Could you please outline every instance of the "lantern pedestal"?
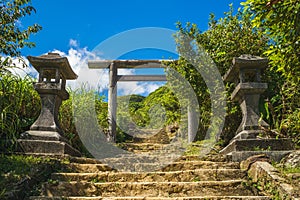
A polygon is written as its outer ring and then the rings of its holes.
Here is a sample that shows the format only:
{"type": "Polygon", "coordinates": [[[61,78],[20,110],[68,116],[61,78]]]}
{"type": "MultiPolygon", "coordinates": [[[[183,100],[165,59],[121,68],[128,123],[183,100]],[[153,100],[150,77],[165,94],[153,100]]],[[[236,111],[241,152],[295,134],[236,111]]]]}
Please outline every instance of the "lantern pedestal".
{"type": "Polygon", "coordinates": [[[33,66],[39,73],[39,82],[34,84],[34,87],[40,96],[41,100],[41,111],[39,116],[30,128],[31,129],[22,134],[20,139],[18,141],[23,151],[26,153],[59,155],[68,154],[75,156],[80,156],[80,152],[70,146],[64,136],[64,134],[59,124],[58,117],[59,109],[63,100],[69,99],[69,93],[65,90],[66,80],[76,79],[77,75],[72,70],[67,59],[68,58],[58,56],[60,54],[50,53],[48,55],[44,55],[37,57],[33,57],[29,56],[28,59],[33,66]]]}
{"type": "Polygon", "coordinates": [[[69,99],[69,95],[65,89],[61,87],[61,84],[45,83],[35,83],[34,86],[35,90],[39,93],[41,100],[41,110],[40,114],[38,118],[30,128],[30,130],[24,133],[23,136],[29,139],[38,140],[46,140],[63,141],[67,140],[62,136],[63,132],[60,127],[58,120],[58,116],[59,108],[63,100],[69,99]]]}
{"type": "Polygon", "coordinates": [[[276,161],[279,161],[293,149],[293,145],[291,139],[277,139],[258,137],[260,135],[266,135],[265,131],[270,127],[262,118],[259,111],[259,107],[260,95],[268,88],[267,83],[261,83],[261,71],[266,68],[268,63],[267,59],[255,56],[247,55],[243,55],[233,59],[233,66],[229,69],[224,78],[224,81],[235,82],[237,85],[231,96],[231,99],[239,103],[242,111],[243,116],[242,121],[236,133],[236,135],[226,147],[220,153],[227,155],[228,160],[235,161],[242,161],[253,155],[264,154],[276,161]]]}

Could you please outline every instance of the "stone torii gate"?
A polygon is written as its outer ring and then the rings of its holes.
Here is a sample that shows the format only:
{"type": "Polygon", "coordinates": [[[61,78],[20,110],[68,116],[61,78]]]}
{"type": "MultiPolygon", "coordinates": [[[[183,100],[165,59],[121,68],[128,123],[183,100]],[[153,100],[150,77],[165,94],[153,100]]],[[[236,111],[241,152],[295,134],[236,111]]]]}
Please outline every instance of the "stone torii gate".
{"type": "MultiPolygon", "coordinates": [[[[129,69],[136,68],[134,69],[157,68],[166,68],[162,63],[166,61],[175,61],[173,60],[95,60],[91,61],[88,61],[88,65],[90,69],[109,69],[109,80],[108,103],[108,111],[109,127],[109,131],[107,140],[110,142],[116,142],[116,130],[117,124],[116,126],[117,103],[117,82],[120,81],[167,81],[166,75],[118,75],[118,69],[129,69]]],[[[195,127],[195,120],[190,120],[194,118],[193,113],[189,111],[188,116],[188,141],[191,143],[195,136],[195,130],[197,130],[197,127],[195,127]]]]}

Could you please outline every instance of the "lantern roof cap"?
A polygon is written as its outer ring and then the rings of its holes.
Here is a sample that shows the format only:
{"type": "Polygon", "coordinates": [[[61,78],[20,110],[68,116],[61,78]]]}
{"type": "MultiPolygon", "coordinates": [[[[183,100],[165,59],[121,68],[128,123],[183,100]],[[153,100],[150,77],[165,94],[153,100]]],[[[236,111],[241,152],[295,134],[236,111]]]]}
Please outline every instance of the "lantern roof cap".
{"type": "Polygon", "coordinates": [[[78,76],[75,73],[72,69],[67,58],[66,57],[62,57],[57,53],[49,53],[40,56],[34,57],[36,56],[27,56],[28,59],[32,66],[40,73],[42,69],[47,69],[51,68],[55,69],[59,69],[60,73],[64,79],[72,80],[77,79],[78,76]]]}

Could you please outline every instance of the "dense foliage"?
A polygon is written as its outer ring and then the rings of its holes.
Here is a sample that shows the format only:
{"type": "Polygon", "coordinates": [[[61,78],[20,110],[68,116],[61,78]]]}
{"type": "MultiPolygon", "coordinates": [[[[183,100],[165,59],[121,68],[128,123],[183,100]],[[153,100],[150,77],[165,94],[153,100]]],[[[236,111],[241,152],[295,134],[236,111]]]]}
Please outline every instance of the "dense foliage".
{"type": "Polygon", "coordinates": [[[28,40],[31,34],[37,32],[42,28],[38,24],[34,24],[23,29],[20,23],[21,18],[30,15],[34,12],[36,12],[35,8],[30,4],[31,0],[1,0],[0,5],[0,36],[1,34],[0,41],[0,54],[8,55],[13,57],[20,56],[20,49],[24,47],[33,47],[36,45],[28,40]]]}
{"type": "MultiPolygon", "coordinates": [[[[250,15],[239,10],[237,14],[233,14],[233,8],[231,5],[230,11],[225,13],[225,17],[216,20],[212,13],[210,17],[209,28],[206,32],[200,32],[196,24],[187,23],[185,27],[180,23],[178,23],[179,33],[187,36],[195,41],[200,51],[204,49],[212,59],[216,65],[221,75],[224,75],[231,65],[233,57],[237,57],[243,54],[252,54],[261,56],[267,48],[267,39],[263,36],[261,31],[253,29],[250,15]]],[[[170,65],[172,67],[181,74],[188,80],[197,95],[200,106],[200,125],[198,131],[198,138],[202,138],[207,129],[210,124],[211,110],[211,103],[210,94],[206,85],[202,77],[188,61],[184,58],[180,57],[179,61],[170,65]]],[[[224,129],[222,134],[222,138],[228,141],[232,137],[240,122],[241,118],[239,107],[230,100],[230,96],[228,94],[227,107],[227,114],[224,129]]],[[[233,88],[233,84],[228,84],[227,88],[230,94],[233,88]]],[[[176,40],[178,44],[182,43],[181,38],[177,36],[176,40]]]]}
{"type": "Polygon", "coordinates": [[[274,93],[269,97],[270,101],[268,105],[269,117],[272,121],[275,128],[280,131],[282,135],[292,137],[299,146],[300,142],[300,75],[300,1],[296,0],[248,0],[241,5],[244,5],[244,12],[251,14],[252,21],[254,29],[261,30],[266,38],[268,39],[268,49],[264,51],[264,55],[267,56],[270,62],[269,74],[272,74],[269,80],[271,89],[274,89],[274,93]]]}
{"type": "Polygon", "coordinates": [[[179,110],[180,106],[178,101],[176,97],[172,91],[166,86],[162,86],[156,90],[145,97],[138,95],[123,96],[118,98],[118,114],[121,118],[120,122],[125,122],[124,120],[131,118],[133,123],[139,126],[143,127],[158,128],[164,125],[176,122],[180,119],[180,115],[179,110]],[[125,105],[128,104],[128,106],[125,105]]]}
{"type": "Polygon", "coordinates": [[[27,76],[24,78],[8,73],[0,76],[0,109],[1,113],[0,118],[0,139],[15,139],[19,137],[19,134],[27,130],[37,117],[40,111],[40,100],[38,95],[34,89],[32,84],[33,80],[31,77],[27,76]]]}
{"type": "MultiPolygon", "coordinates": [[[[299,121],[300,115],[299,106],[299,80],[299,71],[300,39],[299,35],[300,25],[300,2],[296,0],[283,1],[255,0],[249,0],[242,4],[245,6],[243,12],[240,9],[234,16],[232,6],[229,12],[225,13],[225,17],[217,20],[211,15],[208,31],[202,32],[199,31],[196,24],[187,23],[185,27],[178,23],[179,33],[187,36],[195,40],[200,50],[202,46],[216,64],[222,76],[231,66],[232,58],[245,54],[268,57],[271,66],[265,71],[264,77],[264,81],[268,83],[269,87],[262,98],[260,109],[263,118],[271,125],[271,129],[277,129],[277,136],[292,137],[299,146],[300,140],[300,126],[299,121]]],[[[192,85],[198,96],[198,101],[201,102],[201,112],[200,121],[203,128],[198,130],[199,134],[203,133],[208,125],[210,109],[210,100],[208,91],[202,78],[194,69],[188,61],[181,57],[178,63],[169,65],[183,75],[192,85]]],[[[228,98],[226,122],[223,132],[223,139],[230,139],[240,123],[241,114],[238,107],[228,98]]],[[[231,94],[234,85],[226,83],[228,94],[231,94]]],[[[181,37],[176,37],[178,45],[182,44],[181,37]]]]}
{"type": "MultiPolygon", "coordinates": [[[[269,57],[270,66],[265,72],[263,80],[269,84],[269,89],[262,98],[261,107],[262,117],[270,124],[272,129],[277,129],[278,135],[292,137],[296,143],[300,144],[300,68],[300,2],[296,0],[247,0],[244,4],[244,10],[239,10],[235,15],[232,7],[225,13],[224,17],[216,20],[213,14],[210,16],[209,29],[203,32],[198,29],[196,24],[187,23],[185,26],[178,22],[178,34],[174,37],[179,47],[184,42],[179,35],[185,35],[196,42],[199,50],[205,51],[213,60],[222,76],[228,70],[232,62],[232,58],[245,54],[250,54],[269,57]]],[[[31,34],[35,33],[41,29],[40,25],[35,24],[24,29],[18,23],[21,18],[31,14],[36,11],[31,5],[29,0],[5,0],[0,3],[1,14],[0,45],[0,112],[0,139],[15,139],[34,122],[40,111],[40,103],[39,98],[32,86],[33,79],[29,77],[22,78],[12,74],[6,68],[15,67],[12,63],[12,57],[16,56],[20,58],[20,49],[24,47],[31,47],[35,45],[28,41],[31,34]]],[[[123,127],[130,127],[133,123],[142,128],[160,128],[166,125],[178,122],[181,116],[179,111],[180,107],[178,98],[168,87],[164,86],[156,90],[147,97],[136,95],[125,96],[118,99],[118,141],[122,141],[127,138],[123,127]]],[[[70,99],[63,102],[60,111],[60,122],[67,138],[73,146],[88,154],[81,142],[76,130],[73,109],[74,95],[76,100],[82,104],[92,99],[94,101],[98,124],[106,132],[108,127],[107,110],[107,103],[94,91],[88,92],[81,90],[79,91],[71,91],[70,99]]],[[[181,56],[177,62],[166,63],[188,81],[197,96],[200,108],[200,123],[198,129],[197,139],[202,139],[209,126],[212,115],[211,110],[211,93],[208,89],[205,81],[202,77],[187,59],[181,56]]],[[[227,111],[224,129],[221,138],[227,141],[231,139],[240,123],[241,115],[238,105],[230,100],[230,95],[234,87],[232,83],[226,83],[227,93],[227,111]]]]}
{"type": "Polygon", "coordinates": [[[13,58],[17,58],[26,67],[25,63],[20,53],[20,49],[24,47],[33,47],[34,43],[28,41],[31,34],[37,32],[42,28],[36,24],[24,28],[20,23],[20,20],[24,17],[30,15],[35,11],[34,7],[30,5],[30,0],[2,0],[0,3],[0,82],[0,140],[7,139],[15,139],[35,121],[40,109],[40,101],[37,93],[33,90],[33,86],[32,84],[34,80],[28,76],[22,78],[11,73],[8,69],[16,66],[13,62],[13,58]]]}
{"type": "Polygon", "coordinates": [[[166,125],[175,123],[180,120],[180,106],[178,100],[172,91],[166,86],[162,86],[150,94],[146,97],[139,95],[131,95],[118,97],[117,121],[118,127],[118,137],[119,141],[129,138],[126,133],[140,129],[160,129],[166,126],[166,125]]]}
{"type": "Polygon", "coordinates": [[[41,183],[50,179],[51,173],[56,172],[64,168],[64,166],[70,162],[68,158],[38,157],[22,155],[5,155],[1,154],[0,157],[0,199],[29,199],[30,196],[34,196],[39,195],[42,189],[41,183]]]}
{"type": "MultiPolygon", "coordinates": [[[[79,117],[79,118],[87,114],[84,112],[89,112],[90,107],[84,107],[89,106],[89,102],[94,102],[94,108],[92,108],[96,113],[96,119],[99,126],[105,133],[108,128],[108,124],[107,115],[108,111],[107,102],[104,102],[104,97],[99,95],[94,91],[89,91],[83,86],[75,90],[68,90],[70,97],[68,100],[64,100],[60,108],[59,115],[59,122],[64,133],[64,137],[68,140],[71,145],[82,152],[85,156],[90,156],[89,152],[86,149],[82,143],[80,137],[85,137],[85,135],[79,135],[77,129],[80,124],[75,122],[74,116],[79,117]]],[[[93,133],[91,133],[91,130],[86,131],[87,137],[92,137],[93,133]]],[[[88,115],[92,115],[90,112],[88,115]]]]}
{"type": "Polygon", "coordinates": [[[29,47],[30,48],[35,46],[35,43],[29,41],[30,35],[34,34],[41,30],[41,26],[37,24],[32,25],[27,27],[23,27],[21,23],[21,19],[32,14],[36,12],[35,8],[31,4],[31,0],[1,0],[0,3],[0,57],[0,74],[1,76],[10,71],[6,70],[9,68],[16,67],[15,63],[13,61],[14,56],[19,62],[23,64],[23,68],[27,66],[24,60],[21,56],[20,50],[25,47],[29,47]]]}

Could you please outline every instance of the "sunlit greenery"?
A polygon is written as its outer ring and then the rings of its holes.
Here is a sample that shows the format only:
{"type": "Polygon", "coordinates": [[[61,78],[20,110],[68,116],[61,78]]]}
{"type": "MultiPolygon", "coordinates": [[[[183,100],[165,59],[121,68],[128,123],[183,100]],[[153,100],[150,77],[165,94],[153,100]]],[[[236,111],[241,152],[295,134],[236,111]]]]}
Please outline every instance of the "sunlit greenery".
{"type": "MultiPolygon", "coordinates": [[[[135,124],[142,127],[156,128],[160,128],[161,126],[173,123],[180,119],[180,115],[179,111],[180,107],[178,100],[172,91],[166,86],[162,86],[153,92],[149,94],[149,96],[145,97],[138,95],[123,96],[118,98],[118,116],[120,116],[120,123],[129,123],[130,121],[135,124]],[[125,105],[128,104],[128,106],[125,105]]],[[[121,126],[125,126],[125,124],[121,124],[121,126]]]]}
{"type": "Polygon", "coordinates": [[[271,82],[270,86],[275,92],[269,96],[270,102],[268,105],[269,112],[273,122],[274,127],[284,136],[292,137],[297,144],[300,145],[300,123],[299,119],[300,97],[300,24],[300,1],[296,0],[289,0],[285,1],[281,0],[277,1],[263,0],[247,0],[246,2],[241,4],[244,6],[244,12],[250,13],[254,29],[262,31],[264,35],[268,40],[268,48],[263,54],[268,57],[270,64],[269,73],[272,75],[269,80],[271,82]]]}
{"type": "Polygon", "coordinates": [[[28,16],[36,12],[35,8],[31,4],[31,0],[2,0],[0,8],[0,33],[1,37],[0,42],[0,59],[2,54],[7,55],[14,57],[18,57],[21,56],[20,49],[27,47],[33,47],[36,45],[32,42],[28,41],[30,35],[36,33],[41,30],[41,26],[37,24],[32,25],[27,27],[23,27],[17,22],[23,18],[23,17],[28,16]]]}
{"type": "MultiPolygon", "coordinates": [[[[228,70],[232,62],[232,58],[244,54],[251,54],[259,56],[267,56],[270,62],[270,66],[263,75],[265,81],[270,85],[262,98],[260,108],[263,118],[275,129],[279,132],[278,136],[285,136],[293,138],[299,145],[300,135],[299,73],[299,39],[299,1],[294,0],[286,1],[269,1],[247,0],[244,4],[244,9],[234,13],[232,5],[222,18],[216,19],[211,13],[208,30],[204,31],[199,30],[196,24],[190,23],[185,24],[178,23],[178,33],[186,35],[190,38],[195,40],[197,45],[205,50],[213,60],[222,75],[228,70]]],[[[21,133],[29,128],[39,114],[40,108],[40,100],[32,85],[35,80],[29,77],[22,78],[8,72],[7,67],[16,67],[11,63],[11,59],[1,59],[0,82],[0,107],[1,111],[0,126],[0,139],[17,139],[21,133]]],[[[156,128],[177,122],[180,118],[178,98],[166,87],[161,87],[147,97],[132,94],[129,98],[129,107],[123,106],[123,100],[129,97],[120,97],[118,111],[120,127],[133,123],[141,127],[149,127],[156,128]]],[[[28,41],[30,34],[35,33],[41,28],[36,24],[22,30],[10,21],[19,19],[35,12],[29,1],[15,1],[4,1],[6,6],[2,7],[1,25],[4,37],[1,39],[2,57],[20,56],[20,48],[27,46],[31,47],[35,45],[28,41]],[[7,18],[10,14],[12,19],[7,18]],[[13,14],[15,10],[20,10],[13,14]]],[[[177,62],[169,63],[169,65],[184,77],[192,87],[197,97],[200,108],[200,115],[197,139],[201,139],[209,126],[211,115],[211,100],[209,91],[203,77],[181,56],[177,62]]],[[[63,102],[60,111],[60,122],[66,137],[72,145],[81,150],[85,151],[80,141],[73,118],[73,96],[79,92],[70,90],[70,99],[63,102]]],[[[230,100],[230,95],[235,85],[226,82],[227,94],[227,111],[224,129],[221,137],[225,142],[231,139],[240,123],[241,115],[238,105],[230,100]]],[[[94,98],[97,121],[100,126],[106,132],[108,128],[107,105],[103,97],[97,95],[97,91],[91,91],[91,95],[81,91],[83,102],[88,99],[94,98]]],[[[118,129],[119,141],[126,139],[121,129],[118,129]]],[[[180,44],[180,38],[175,36],[176,43],[180,44]]]]}
{"type": "MultiPolygon", "coordinates": [[[[51,173],[62,169],[63,164],[68,160],[64,159],[58,159],[47,157],[39,157],[19,155],[0,155],[0,199],[9,199],[3,195],[13,191],[18,198],[24,198],[33,195],[39,195],[41,187],[40,182],[45,181],[49,178],[51,173]],[[15,190],[21,190],[18,195],[15,190]]],[[[8,197],[11,198],[17,198],[16,197],[8,197]]]]}
{"type": "Polygon", "coordinates": [[[11,68],[15,68],[16,64],[12,60],[17,60],[26,67],[24,60],[21,56],[20,50],[25,47],[33,47],[36,45],[28,40],[31,34],[37,33],[41,28],[39,25],[35,24],[31,26],[25,27],[20,26],[17,22],[26,16],[30,15],[35,12],[34,7],[30,4],[31,0],[5,0],[1,1],[0,12],[0,58],[0,138],[1,142],[4,140],[11,140],[13,144],[15,139],[34,122],[40,110],[40,101],[38,95],[33,89],[33,78],[27,76],[23,78],[13,74],[8,70],[11,68]]]}
{"type": "MultiPolygon", "coordinates": [[[[253,29],[250,14],[244,13],[240,10],[235,15],[232,6],[230,6],[230,10],[226,12],[224,17],[216,20],[213,14],[211,14],[209,24],[209,29],[203,32],[199,30],[196,24],[188,23],[186,25],[178,24],[179,33],[188,37],[196,41],[199,51],[206,51],[216,65],[221,75],[225,74],[232,64],[233,57],[237,57],[243,54],[250,54],[262,56],[265,49],[267,49],[267,39],[263,36],[261,31],[253,29]]],[[[179,61],[168,65],[173,68],[188,80],[196,94],[200,105],[200,124],[198,130],[198,138],[203,138],[203,135],[207,130],[210,124],[211,110],[211,103],[210,94],[205,82],[199,72],[184,58],[180,57],[179,61]]],[[[233,136],[241,121],[241,113],[237,104],[231,101],[230,96],[234,88],[233,84],[228,83],[226,86],[228,91],[227,106],[227,112],[224,129],[221,138],[228,142],[233,136]]],[[[180,36],[175,38],[179,46],[183,42],[180,36]]]]}
{"type": "Polygon", "coordinates": [[[37,117],[40,111],[40,101],[39,97],[37,93],[33,88],[33,79],[28,76],[24,78],[14,75],[10,73],[5,74],[0,76],[1,80],[0,85],[0,109],[1,113],[0,118],[0,139],[12,139],[14,140],[20,136],[18,135],[27,130],[37,117]]]}

